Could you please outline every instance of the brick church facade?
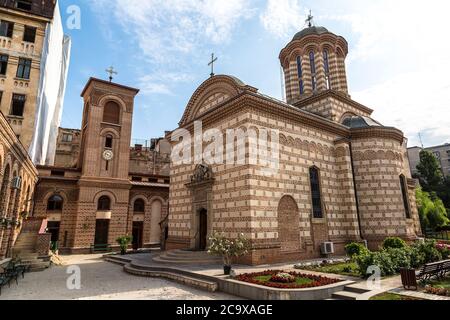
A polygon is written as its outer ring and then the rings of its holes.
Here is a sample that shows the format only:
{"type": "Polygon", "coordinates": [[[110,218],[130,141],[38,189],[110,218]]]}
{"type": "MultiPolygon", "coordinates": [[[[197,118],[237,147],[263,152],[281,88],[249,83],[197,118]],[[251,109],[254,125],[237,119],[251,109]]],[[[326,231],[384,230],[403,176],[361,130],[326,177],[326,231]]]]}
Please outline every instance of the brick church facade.
{"type": "MultiPolygon", "coordinates": [[[[185,129],[193,135],[196,120],[202,122],[203,132],[216,127],[225,135],[227,129],[239,129],[245,132],[260,132],[267,128],[279,130],[279,169],[271,176],[263,175],[263,165],[250,162],[247,148],[245,164],[178,163],[171,166],[167,249],[186,248],[204,251],[210,235],[216,230],[234,238],[241,232],[251,240],[251,252],[243,261],[250,264],[261,264],[322,257],[322,244],[329,242],[334,244],[334,255],[344,255],[344,245],[352,241],[367,241],[369,248],[376,249],[385,237],[397,236],[409,241],[415,240],[421,233],[415,197],[415,181],[411,179],[404,135],[401,130],[383,125],[371,118],[371,109],[351,99],[348,91],[345,64],[348,48],[346,40],[322,27],[310,26],[297,34],[279,55],[285,78],[287,103],[263,95],[256,89],[231,76],[216,75],[205,81],[194,93],[179,124],[179,129],[185,129]]],[[[248,133],[245,142],[246,148],[254,147],[255,142],[248,133]]],[[[180,138],[175,130],[171,137],[175,148],[180,138]]]]}
{"type": "Polygon", "coordinates": [[[52,235],[52,242],[58,242],[59,253],[89,253],[92,245],[106,245],[117,246],[116,238],[127,235],[133,235],[133,248],[159,247],[162,235],[161,225],[167,215],[170,155],[170,145],[163,139],[153,141],[151,146],[136,145],[130,148],[134,100],[139,90],[114,83],[92,78],[88,82],[81,95],[84,101],[83,117],[81,130],[60,128],[56,153],[55,166],[38,166],[39,181],[36,187],[34,217],[48,219],[48,230],[52,235]]]}

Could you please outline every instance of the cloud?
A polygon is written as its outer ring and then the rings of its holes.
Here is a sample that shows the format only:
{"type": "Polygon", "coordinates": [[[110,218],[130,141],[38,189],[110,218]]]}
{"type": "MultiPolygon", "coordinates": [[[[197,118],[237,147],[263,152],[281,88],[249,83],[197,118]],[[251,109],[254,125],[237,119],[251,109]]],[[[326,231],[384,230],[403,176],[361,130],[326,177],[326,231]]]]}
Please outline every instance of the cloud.
{"type": "Polygon", "coordinates": [[[97,0],[92,2],[94,8],[100,9],[109,8],[114,16],[114,20],[136,39],[141,50],[148,59],[153,62],[167,62],[175,58],[176,54],[183,54],[190,53],[207,43],[219,44],[229,42],[233,32],[241,20],[249,18],[252,14],[249,1],[243,0],[148,0],[144,1],[132,0],[97,0]]]}
{"type": "Polygon", "coordinates": [[[145,95],[159,94],[166,95],[171,95],[173,94],[170,88],[170,83],[186,83],[194,80],[194,77],[191,75],[179,73],[173,73],[155,72],[152,74],[143,76],[139,78],[139,86],[141,89],[141,93],[145,95]]]}
{"type": "Polygon", "coordinates": [[[422,2],[414,0],[381,0],[368,3],[354,0],[343,0],[341,4],[344,14],[323,16],[323,19],[333,20],[350,26],[353,34],[349,56],[347,60],[349,73],[355,74],[357,79],[348,79],[359,88],[351,93],[353,98],[367,105],[375,110],[374,117],[386,125],[395,126],[404,131],[409,139],[410,145],[419,145],[418,133],[422,131],[422,136],[426,145],[450,142],[450,110],[449,106],[450,96],[450,62],[448,58],[450,50],[450,42],[446,41],[450,27],[450,21],[447,14],[450,10],[450,2],[441,0],[429,0],[425,8],[422,2]]]}
{"type": "Polygon", "coordinates": [[[272,34],[280,38],[290,36],[300,29],[304,26],[307,13],[306,9],[302,8],[299,0],[268,0],[265,10],[260,15],[260,20],[264,28],[272,34]]]}

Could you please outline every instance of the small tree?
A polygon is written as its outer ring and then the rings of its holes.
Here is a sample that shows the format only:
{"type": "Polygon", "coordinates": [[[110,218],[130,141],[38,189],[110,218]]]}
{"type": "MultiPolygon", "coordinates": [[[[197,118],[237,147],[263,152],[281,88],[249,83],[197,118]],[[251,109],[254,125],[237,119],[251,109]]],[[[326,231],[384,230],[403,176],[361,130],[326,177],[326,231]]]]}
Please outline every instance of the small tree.
{"type": "Polygon", "coordinates": [[[419,188],[416,191],[416,197],[419,215],[420,220],[423,231],[430,229],[435,230],[440,227],[446,226],[450,221],[447,216],[447,212],[441,200],[434,194],[430,194],[419,188]]]}
{"type": "Polygon", "coordinates": [[[420,183],[424,191],[429,192],[433,191],[437,191],[443,182],[443,176],[438,159],[436,157],[433,153],[424,150],[420,152],[420,161],[417,167],[419,173],[419,177],[420,183]]]}
{"type": "Polygon", "coordinates": [[[127,236],[123,236],[116,239],[116,242],[120,245],[121,255],[125,255],[127,251],[129,245],[132,241],[132,236],[126,235],[127,236]]]}
{"type": "Polygon", "coordinates": [[[208,254],[220,256],[224,259],[223,260],[224,266],[231,266],[233,257],[238,257],[243,256],[247,254],[249,250],[249,242],[242,233],[237,239],[229,239],[225,237],[220,233],[216,233],[211,237],[209,238],[210,244],[208,248],[208,254]]]}

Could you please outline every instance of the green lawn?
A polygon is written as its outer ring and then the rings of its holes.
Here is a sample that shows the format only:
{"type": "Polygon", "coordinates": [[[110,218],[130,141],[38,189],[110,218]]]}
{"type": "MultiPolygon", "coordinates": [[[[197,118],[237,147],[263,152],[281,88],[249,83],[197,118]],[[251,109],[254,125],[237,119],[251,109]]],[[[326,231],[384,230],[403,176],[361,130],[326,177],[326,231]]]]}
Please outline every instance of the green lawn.
{"type": "Polygon", "coordinates": [[[389,301],[393,300],[398,301],[416,300],[420,300],[420,299],[407,296],[399,295],[394,293],[384,292],[386,293],[382,293],[371,298],[368,300],[379,301],[389,301]]]}
{"type": "Polygon", "coordinates": [[[342,263],[326,265],[323,266],[305,267],[301,269],[319,272],[326,273],[343,275],[348,276],[360,277],[361,276],[359,272],[358,266],[356,263],[352,262],[348,262],[346,263],[342,263]]]}
{"type": "Polygon", "coordinates": [[[429,283],[431,286],[437,288],[450,289],[450,279],[448,276],[447,278],[440,280],[434,280],[429,283]]]}
{"type": "MultiPolygon", "coordinates": [[[[314,281],[308,278],[305,278],[297,277],[295,283],[298,285],[305,285],[313,282],[314,281]]],[[[256,280],[263,282],[269,282],[269,281],[272,276],[271,275],[267,275],[265,276],[260,276],[253,278],[256,280]]]]}

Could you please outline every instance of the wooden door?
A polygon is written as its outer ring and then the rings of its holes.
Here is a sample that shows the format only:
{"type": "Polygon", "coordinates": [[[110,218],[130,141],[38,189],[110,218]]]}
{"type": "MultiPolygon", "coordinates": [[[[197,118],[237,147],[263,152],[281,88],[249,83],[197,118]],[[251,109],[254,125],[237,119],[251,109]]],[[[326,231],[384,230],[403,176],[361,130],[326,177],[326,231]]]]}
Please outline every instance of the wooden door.
{"type": "Polygon", "coordinates": [[[94,243],[97,245],[101,245],[108,244],[109,223],[111,221],[104,219],[97,219],[96,222],[95,241],[94,243]]]}
{"type": "Polygon", "coordinates": [[[206,250],[207,244],[207,212],[206,210],[202,210],[200,213],[199,220],[199,235],[200,239],[199,246],[199,250],[203,251],[206,250]]]}
{"type": "Polygon", "coordinates": [[[132,234],[133,240],[132,244],[133,250],[136,250],[143,247],[143,239],[142,241],[143,233],[143,222],[135,222],[137,221],[133,222],[133,227],[132,234]]]}

